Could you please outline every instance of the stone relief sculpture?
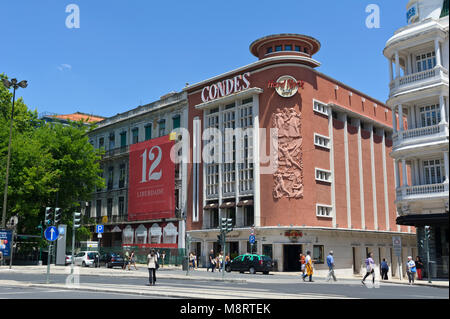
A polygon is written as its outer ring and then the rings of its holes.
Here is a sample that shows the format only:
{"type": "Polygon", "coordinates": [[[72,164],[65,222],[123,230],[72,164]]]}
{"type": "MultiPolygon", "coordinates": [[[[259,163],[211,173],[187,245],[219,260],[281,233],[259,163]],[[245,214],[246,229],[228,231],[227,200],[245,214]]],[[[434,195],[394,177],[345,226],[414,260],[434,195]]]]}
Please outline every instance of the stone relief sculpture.
{"type": "Polygon", "coordinates": [[[302,149],[301,122],[301,114],[296,112],[294,108],[286,108],[282,109],[278,108],[272,118],[272,127],[278,129],[278,167],[277,171],[274,175],[273,197],[277,199],[284,197],[297,199],[303,197],[303,172],[302,149]]]}

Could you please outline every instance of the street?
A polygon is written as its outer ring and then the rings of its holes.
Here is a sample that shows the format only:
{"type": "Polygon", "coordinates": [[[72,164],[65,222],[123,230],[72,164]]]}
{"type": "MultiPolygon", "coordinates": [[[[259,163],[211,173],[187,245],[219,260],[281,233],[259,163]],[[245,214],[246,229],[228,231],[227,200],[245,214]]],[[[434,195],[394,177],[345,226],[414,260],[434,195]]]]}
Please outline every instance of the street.
{"type": "Polygon", "coordinates": [[[45,267],[16,266],[13,270],[5,269],[0,269],[0,298],[35,298],[40,299],[51,298],[56,295],[60,298],[111,299],[124,298],[178,298],[221,299],[369,299],[449,299],[449,289],[417,285],[413,286],[402,284],[381,282],[376,288],[371,288],[371,284],[368,280],[366,287],[362,285],[359,278],[350,278],[340,279],[335,283],[327,283],[324,278],[315,277],[313,282],[303,282],[297,273],[274,273],[269,275],[255,274],[226,273],[223,281],[221,273],[212,273],[201,270],[191,271],[187,277],[186,272],[178,269],[164,269],[157,272],[157,281],[155,286],[147,286],[147,269],[140,266],[138,270],[126,271],[119,269],[91,268],[83,268],[75,267],[75,273],[79,273],[79,285],[69,286],[65,284],[70,272],[70,267],[52,266],[52,271],[50,275],[50,282],[47,286],[45,267]]]}

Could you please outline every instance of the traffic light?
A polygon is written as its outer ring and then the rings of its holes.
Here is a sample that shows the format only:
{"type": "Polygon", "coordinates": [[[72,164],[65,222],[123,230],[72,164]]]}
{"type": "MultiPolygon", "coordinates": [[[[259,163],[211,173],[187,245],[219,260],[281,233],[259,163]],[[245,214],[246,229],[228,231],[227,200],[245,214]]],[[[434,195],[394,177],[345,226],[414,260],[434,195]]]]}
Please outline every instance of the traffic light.
{"type": "Polygon", "coordinates": [[[429,226],[425,226],[425,236],[429,241],[431,238],[431,227],[429,226]]]}
{"type": "Polygon", "coordinates": [[[221,221],[221,223],[220,227],[221,231],[226,231],[227,225],[227,218],[222,218],[221,221]]]}
{"type": "Polygon", "coordinates": [[[55,225],[59,223],[61,220],[61,216],[62,212],[61,208],[55,208],[55,212],[54,221],[55,225]]]}
{"type": "Polygon", "coordinates": [[[45,219],[44,223],[46,226],[50,226],[52,224],[53,208],[51,207],[46,207],[45,214],[45,219]]]}
{"type": "Polygon", "coordinates": [[[73,227],[75,229],[80,227],[81,225],[81,213],[79,212],[74,212],[73,227]]]}
{"type": "Polygon", "coordinates": [[[233,229],[233,220],[230,218],[228,218],[227,221],[227,225],[226,230],[227,232],[231,232],[233,229]]]}
{"type": "Polygon", "coordinates": [[[217,235],[217,243],[220,245],[222,245],[223,241],[223,233],[219,233],[221,234],[217,235]]]}

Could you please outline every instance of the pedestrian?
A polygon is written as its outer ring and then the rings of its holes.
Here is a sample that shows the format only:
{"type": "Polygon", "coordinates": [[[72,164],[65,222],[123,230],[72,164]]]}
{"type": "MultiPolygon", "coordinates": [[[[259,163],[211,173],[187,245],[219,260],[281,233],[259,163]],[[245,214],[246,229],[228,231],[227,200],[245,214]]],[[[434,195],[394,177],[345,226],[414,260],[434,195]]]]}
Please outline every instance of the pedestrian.
{"type": "Polygon", "coordinates": [[[155,285],[156,279],[156,274],[157,256],[154,249],[152,249],[148,255],[147,258],[147,262],[149,273],[149,285],[155,285]]]}
{"type": "Polygon", "coordinates": [[[221,250],[218,256],[218,264],[219,270],[220,272],[223,268],[223,253],[221,250]]]}
{"type": "Polygon", "coordinates": [[[193,260],[194,264],[195,269],[198,269],[198,265],[196,253],[194,251],[193,255],[194,261],[193,260]]]}
{"type": "Polygon", "coordinates": [[[365,279],[370,275],[372,275],[372,281],[374,285],[375,283],[375,263],[373,259],[373,253],[368,253],[367,258],[365,261],[366,267],[366,274],[363,279],[362,282],[365,286],[365,279]]]}
{"type": "Polygon", "coordinates": [[[0,266],[4,265],[3,264],[3,253],[4,252],[0,251],[0,266]]]}
{"type": "Polygon", "coordinates": [[[307,251],[307,254],[305,258],[305,269],[306,273],[302,276],[303,281],[305,281],[305,279],[308,275],[309,277],[309,282],[313,282],[312,278],[313,272],[313,261],[310,255],[311,254],[310,251],[307,251]]]}
{"type": "Polygon", "coordinates": [[[327,263],[329,270],[326,281],[328,282],[332,277],[335,282],[337,281],[334,271],[335,266],[333,254],[333,251],[330,251],[328,256],[327,257],[327,263]]]}
{"type": "Polygon", "coordinates": [[[213,273],[216,266],[216,262],[214,252],[212,248],[209,255],[209,263],[207,269],[208,272],[210,268],[213,273]]]}
{"type": "Polygon", "coordinates": [[[409,281],[409,285],[413,285],[414,283],[415,275],[416,271],[417,271],[415,262],[413,261],[411,256],[408,256],[408,262],[406,263],[407,273],[409,281]]]}
{"type": "Polygon", "coordinates": [[[189,255],[189,268],[192,269],[190,268],[194,269],[195,265],[194,258],[194,256],[192,252],[190,252],[189,255]]]}
{"type": "Polygon", "coordinates": [[[133,265],[134,265],[135,270],[137,270],[136,262],[136,258],[134,250],[132,250],[129,259],[130,257],[130,263],[128,265],[128,270],[130,270],[132,264],[133,265]]]}
{"type": "Polygon", "coordinates": [[[162,251],[161,258],[161,267],[165,266],[164,265],[166,253],[165,251],[162,251]]]}
{"type": "Polygon", "coordinates": [[[300,261],[299,259],[301,266],[302,277],[305,273],[305,255],[301,253],[300,256],[300,261]]]}
{"type": "Polygon", "coordinates": [[[382,260],[380,267],[381,265],[381,279],[384,280],[388,280],[388,275],[389,267],[387,263],[385,258],[383,258],[383,262],[382,260]]]}
{"type": "Polygon", "coordinates": [[[424,267],[423,263],[420,257],[418,255],[416,258],[415,265],[416,263],[417,276],[418,280],[422,280],[422,274],[424,267]]]}
{"type": "Polygon", "coordinates": [[[127,250],[125,253],[124,260],[123,269],[124,271],[127,267],[127,265],[129,269],[129,264],[130,258],[129,253],[127,250]]]}

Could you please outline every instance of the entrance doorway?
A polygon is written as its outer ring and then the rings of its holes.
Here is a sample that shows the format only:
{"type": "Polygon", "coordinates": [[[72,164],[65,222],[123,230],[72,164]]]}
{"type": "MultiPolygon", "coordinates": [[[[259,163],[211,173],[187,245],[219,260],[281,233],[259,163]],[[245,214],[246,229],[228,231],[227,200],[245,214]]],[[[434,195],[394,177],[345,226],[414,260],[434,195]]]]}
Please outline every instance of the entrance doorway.
{"type": "Polygon", "coordinates": [[[299,260],[300,258],[300,253],[302,253],[302,245],[284,245],[283,247],[284,257],[283,261],[284,265],[284,271],[300,271],[301,269],[301,265],[299,260]]]}

